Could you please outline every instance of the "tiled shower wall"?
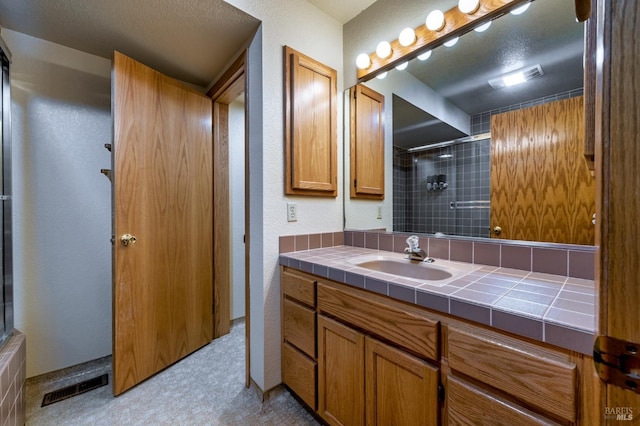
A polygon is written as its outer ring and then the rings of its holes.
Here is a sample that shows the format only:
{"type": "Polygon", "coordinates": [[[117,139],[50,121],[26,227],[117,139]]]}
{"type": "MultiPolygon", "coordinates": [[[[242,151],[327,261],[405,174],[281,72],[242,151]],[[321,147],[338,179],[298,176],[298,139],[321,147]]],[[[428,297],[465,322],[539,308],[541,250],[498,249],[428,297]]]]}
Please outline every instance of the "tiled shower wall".
{"type": "MultiPolygon", "coordinates": [[[[490,237],[490,210],[487,205],[490,198],[490,139],[477,141],[411,153],[394,148],[393,169],[393,214],[393,230],[399,232],[433,233],[440,232],[447,234],[475,237],[490,237]],[[446,175],[448,186],[445,190],[428,190],[429,176],[446,175]],[[451,208],[452,201],[455,207],[451,208]]],[[[472,135],[490,132],[491,116],[497,114],[582,95],[583,91],[581,88],[478,114],[471,117],[472,135]]]]}

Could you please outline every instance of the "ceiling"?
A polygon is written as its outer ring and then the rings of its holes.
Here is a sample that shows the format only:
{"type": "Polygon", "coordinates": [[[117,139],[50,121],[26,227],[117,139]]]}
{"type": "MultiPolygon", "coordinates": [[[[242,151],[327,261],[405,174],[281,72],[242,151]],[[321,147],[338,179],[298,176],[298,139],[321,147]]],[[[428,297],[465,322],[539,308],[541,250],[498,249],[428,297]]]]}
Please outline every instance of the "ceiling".
{"type": "Polygon", "coordinates": [[[113,50],[117,50],[176,79],[206,88],[252,37],[261,22],[222,0],[164,0],[160,1],[138,0],[66,0],[62,1],[22,0],[1,0],[0,5],[0,26],[9,29],[106,58],[111,59],[113,50]]]}
{"type": "Polygon", "coordinates": [[[375,2],[377,0],[307,0],[311,3],[327,14],[343,24],[349,21],[375,2]]]}

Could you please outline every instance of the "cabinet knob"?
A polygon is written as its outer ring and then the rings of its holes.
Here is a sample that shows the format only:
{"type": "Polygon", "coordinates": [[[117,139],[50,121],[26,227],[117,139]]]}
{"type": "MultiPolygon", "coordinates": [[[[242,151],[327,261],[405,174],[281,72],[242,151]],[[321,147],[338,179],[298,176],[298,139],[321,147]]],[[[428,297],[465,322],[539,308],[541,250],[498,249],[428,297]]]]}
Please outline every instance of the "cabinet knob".
{"type": "Polygon", "coordinates": [[[501,227],[499,226],[495,226],[493,229],[493,233],[496,235],[500,235],[502,231],[501,227]]]}

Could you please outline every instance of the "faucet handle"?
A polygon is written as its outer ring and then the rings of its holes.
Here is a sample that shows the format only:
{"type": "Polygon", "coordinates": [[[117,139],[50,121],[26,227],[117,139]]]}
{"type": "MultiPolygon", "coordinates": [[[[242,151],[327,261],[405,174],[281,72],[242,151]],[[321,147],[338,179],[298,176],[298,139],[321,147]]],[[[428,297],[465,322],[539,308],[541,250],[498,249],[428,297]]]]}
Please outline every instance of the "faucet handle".
{"type": "Polygon", "coordinates": [[[409,249],[412,251],[419,249],[419,239],[417,235],[410,235],[412,236],[408,237],[406,241],[409,246],[409,249]]]}

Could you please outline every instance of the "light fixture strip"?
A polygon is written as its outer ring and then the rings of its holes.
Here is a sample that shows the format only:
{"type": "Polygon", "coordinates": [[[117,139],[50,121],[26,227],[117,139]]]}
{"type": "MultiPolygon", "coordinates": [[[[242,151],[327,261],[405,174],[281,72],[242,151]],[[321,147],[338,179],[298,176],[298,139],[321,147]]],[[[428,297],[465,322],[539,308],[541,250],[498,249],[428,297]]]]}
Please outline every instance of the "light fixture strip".
{"type": "Polygon", "coordinates": [[[409,46],[402,46],[397,39],[391,42],[392,53],[389,57],[382,59],[377,56],[375,52],[369,54],[371,65],[366,69],[357,69],[357,77],[359,82],[363,82],[372,78],[380,71],[389,71],[402,62],[407,61],[451,38],[462,35],[488,20],[494,19],[525,3],[531,2],[533,0],[481,0],[479,8],[474,14],[461,13],[457,5],[445,12],[445,27],[439,31],[429,31],[424,24],[415,29],[416,42],[409,46]]]}

